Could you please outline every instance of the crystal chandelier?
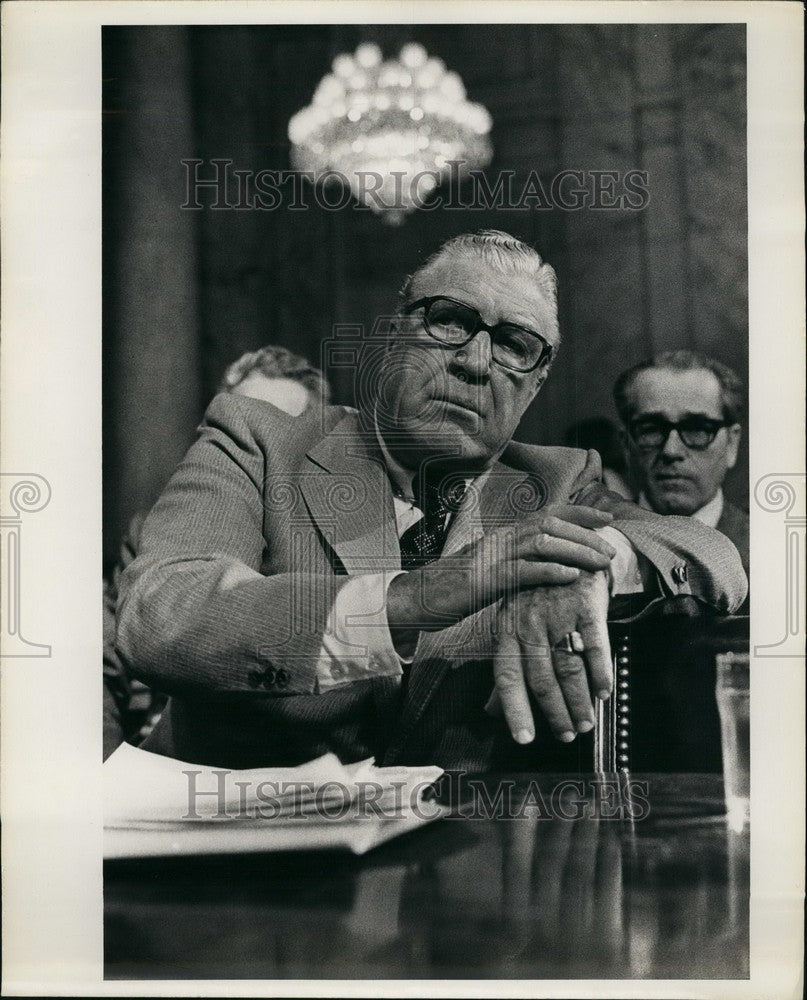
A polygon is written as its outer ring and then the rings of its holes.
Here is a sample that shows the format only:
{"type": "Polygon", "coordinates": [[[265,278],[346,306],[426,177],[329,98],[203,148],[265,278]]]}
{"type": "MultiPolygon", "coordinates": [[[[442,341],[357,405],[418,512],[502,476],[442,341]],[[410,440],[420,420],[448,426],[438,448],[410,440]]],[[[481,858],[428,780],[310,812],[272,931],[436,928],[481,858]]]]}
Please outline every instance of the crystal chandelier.
{"type": "Polygon", "coordinates": [[[311,172],[317,181],[342,174],[355,197],[390,223],[400,223],[407,213],[420,206],[452,170],[461,179],[469,170],[487,166],[493,153],[488,135],[492,123],[489,113],[481,104],[468,102],[458,73],[447,71],[442,59],[430,58],[421,44],[409,43],[402,48],[397,59],[382,61],[381,49],[373,43],[360,44],[353,55],[341,54],[334,59],[331,72],[320,81],[311,104],[292,116],[288,129],[293,169],[311,172]]]}

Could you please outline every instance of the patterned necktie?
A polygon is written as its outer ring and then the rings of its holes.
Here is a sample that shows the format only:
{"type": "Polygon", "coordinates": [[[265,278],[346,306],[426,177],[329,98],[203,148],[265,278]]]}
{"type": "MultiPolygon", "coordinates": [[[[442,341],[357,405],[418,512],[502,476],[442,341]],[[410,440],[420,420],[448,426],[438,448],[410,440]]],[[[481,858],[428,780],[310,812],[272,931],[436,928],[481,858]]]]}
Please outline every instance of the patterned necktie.
{"type": "Polygon", "coordinates": [[[462,502],[466,489],[464,481],[456,479],[452,482],[444,477],[441,476],[424,481],[416,501],[424,515],[419,521],[404,532],[400,539],[401,561],[401,568],[408,571],[422,567],[438,558],[442,550],[447,533],[449,515],[457,510],[462,502]]]}

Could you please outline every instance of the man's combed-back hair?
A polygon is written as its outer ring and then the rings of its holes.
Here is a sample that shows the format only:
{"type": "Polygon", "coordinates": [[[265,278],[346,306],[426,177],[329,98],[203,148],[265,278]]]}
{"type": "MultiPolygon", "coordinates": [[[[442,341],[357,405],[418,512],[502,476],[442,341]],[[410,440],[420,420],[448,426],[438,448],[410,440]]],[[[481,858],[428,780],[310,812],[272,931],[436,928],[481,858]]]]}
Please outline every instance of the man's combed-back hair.
{"type": "Polygon", "coordinates": [[[551,307],[557,333],[557,278],[554,270],[533,247],[505,232],[497,230],[486,229],[471,233],[466,233],[451,238],[444,243],[411,275],[407,277],[400,291],[400,305],[404,306],[411,301],[413,284],[417,278],[427,272],[436,264],[448,256],[453,256],[480,259],[499,271],[522,274],[532,277],[551,307]]]}
{"type": "Polygon", "coordinates": [[[662,353],[643,361],[622,373],[617,380],[613,389],[613,396],[616,408],[623,423],[627,424],[633,416],[631,389],[636,378],[641,372],[654,369],[677,371],[692,371],[703,370],[713,373],[719,385],[724,419],[732,423],[740,423],[745,395],[742,381],[730,367],[717,360],[690,350],[676,350],[662,353]]]}
{"type": "Polygon", "coordinates": [[[288,379],[299,383],[307,389],[317,401],[327,405],[330,399],[330,387],[322,372],[313,366],[304,358],[282,347],[270,345],[255,351],[246,353],[230,365],[226,370],[218,387],[219,392],[232,392],[248,376],[255,370],[268,378],[288,379]]]}

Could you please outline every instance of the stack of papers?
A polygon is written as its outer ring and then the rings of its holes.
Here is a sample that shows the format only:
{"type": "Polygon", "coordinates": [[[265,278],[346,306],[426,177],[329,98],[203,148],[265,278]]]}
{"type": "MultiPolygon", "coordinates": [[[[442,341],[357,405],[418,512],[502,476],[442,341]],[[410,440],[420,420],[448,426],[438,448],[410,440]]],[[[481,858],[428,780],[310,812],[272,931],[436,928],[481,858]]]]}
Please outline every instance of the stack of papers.
{"type": "Polygon", "coordinates": [[[372,759],[344,766],[333,753],[294,768],[225,769],[187,763],[122,744],[104,764],[105,858],[322,849],[340,849],[362,854],[385,841],[446,815],[447,810],[428,797],[429,788],[443,772],[437,767],[377,768],[372,759]]]}

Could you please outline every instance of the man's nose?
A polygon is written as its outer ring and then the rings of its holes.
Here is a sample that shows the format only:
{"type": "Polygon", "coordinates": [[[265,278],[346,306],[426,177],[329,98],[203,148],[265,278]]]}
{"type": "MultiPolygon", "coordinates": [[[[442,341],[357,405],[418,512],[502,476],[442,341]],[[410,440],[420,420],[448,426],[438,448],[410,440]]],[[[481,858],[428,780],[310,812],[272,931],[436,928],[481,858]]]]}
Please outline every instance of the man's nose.
{"type": "Polygon", "coordinates": [[[662,456],[669,459],[685,458],[688,450],[679,435],[677,430],[673,428],[670,431],[661,452],[662,456]]]}
{"type": "Polygon", "coordinates": [[[452,366],[465,372],[474,377],[478,378],[488,374],[492,361],[491,341],[489,332],[482,330],[468,343],[454,352],[452,360],[452,366]]]}

